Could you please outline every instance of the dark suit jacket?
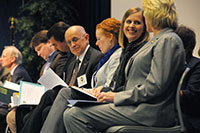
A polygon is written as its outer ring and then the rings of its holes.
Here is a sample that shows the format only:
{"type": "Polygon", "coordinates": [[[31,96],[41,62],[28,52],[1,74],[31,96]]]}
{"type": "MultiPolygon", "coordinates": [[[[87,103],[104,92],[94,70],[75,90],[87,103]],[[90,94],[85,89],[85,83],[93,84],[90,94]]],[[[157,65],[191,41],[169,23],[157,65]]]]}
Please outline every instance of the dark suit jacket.
{"type": "MultiPolygon", "coordinates": [[[[24,121],[24,126],[21,130],[21,127],[18,127],[17,131],[23,133],[30,133],[39,132],[44,120],[45,120],[46,116],[47,115],[50,108],[53,103],[55,98],[56,98],[58,91],[59,93],[60,88],[59,86],[45,92],[41,98],[40,102],[36,107],[36,108],[29,113],[24,121]]],[[[64,53],[58,52],[60,53],[56,55],[53,61],[50,66],[54,71],[56,73],[60,76],[61,75],[62,75],[64,68],[70,61],[70,60],[75,56],[70,53],[72,52],[64,53]]],[[[42,69],[41,71],[43,71],[42,69]]],[[[17,110],[16,111],[17,113],[17,110]]],[[[18,123],[17,124],[18,126],[18,123]]]]}
{"type": "Polygon", "coordinates": [[[18,65],[15,70],[12,76],[11,82],[13,82],[19,84],[21,80],[22,81],[25,81],[32,82],[32,80],[29,75],[28,73],[22,65],[18,65]]]}
{"type": "MultiPolygon", "coordinates": [[[[96,70],[99,62],[103,57],[104,55],[99,51],[91,47],[90,46],[88,50],[85,55],[85,56],[81,65],[78,73],[77,76],[78,77],[83,75],[86,74],[87,84],[82,86],[79,87],[90,88],[91,88],[91,79],[93,74],[96,70]]],[[[68,85],[70,81],[72,76],[75,65],[76,57],[73,57],[71,61],[69,63],[65,71],[66,73],[66,82],[68,85]]],[[[77,77],[74,85],[77,86],[78,86],[77,77]]]]}
{"type": "MultiPolygon", "coordinates": [[[[58,87],[57,87],[50,90],[48,90],[42,97],[39,104],[30,114],[25,123],[23,129],[22,127],[21,133],[32,133],[39,132],[42,126],[44,121],[46,118],[49,111],[50,107],[53,103],[60,88],[58,87]]],[[[87,87],[87,88],[91,87],[91,79],[92,75],[95,71],[97,67],[98,63],[103,57],[104,56],[102,53],[91,47],[89,47],[88,51],[87,51],[80,68],[78,73],[77,76],[78,77],[84,74],[86,74],[87,80],[87,84],[81,87],[87,87]]],[[[66,81],[67,85],[69,83],[75,66],[75,62],[76,58],[73,54],[69,53],[67,61],[65,65],[64,70],[66,74],[66,81]]],[[[77,86],[77,81],[75,81],[75,86],[77,86]]]]}
{"type": "MultiPolygon", "coordinates": [[[[59,77],[63,78],[63,70],[69,56],[69,53],[65,53],[58,51],[54,57],[53,61],[51,62],[50,67],[59,77]]],[[[46,65],[47,64],[44,64],[40,72],[40,77],[43,73],[44,69],[46,65]]]]}
{"type": "MultiPolygon", "coordinates": [[[[185,86],[182,89],[183,95],[181,98],[181,105],[184,116],[185,114],[184,120],[186,127],[190,129],[189,130],[192,128],[198,128],[200,131],[200,113],[199,115],[200,110],[199,106],[200,106],[200,69],[200,59],[192,56],[187,65],[190,69],[189,74],[188,72],[187,78],[185,82],[185,86]]],[[[192,132],[194,131],[189,131],[192,132]]]]}

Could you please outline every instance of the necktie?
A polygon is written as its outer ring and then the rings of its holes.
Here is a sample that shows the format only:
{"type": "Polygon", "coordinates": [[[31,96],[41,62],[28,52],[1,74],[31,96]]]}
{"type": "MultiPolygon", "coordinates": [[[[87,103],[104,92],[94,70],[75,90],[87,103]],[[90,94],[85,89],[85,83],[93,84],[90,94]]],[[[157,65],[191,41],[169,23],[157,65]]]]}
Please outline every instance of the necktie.
{"type": "Polygon", "coordinates": [[[12,80],[12,76],[10,72],[7,78],[8,81],[11,81],[12,80]]]}
{"type": "Polygon", "coordinates": [[[73,86],[75,82],[79,68],[79,65],[80,61],[81,60],[77,59],[75,65],[73,74],[70,81],[69,86],[73,86]]]}

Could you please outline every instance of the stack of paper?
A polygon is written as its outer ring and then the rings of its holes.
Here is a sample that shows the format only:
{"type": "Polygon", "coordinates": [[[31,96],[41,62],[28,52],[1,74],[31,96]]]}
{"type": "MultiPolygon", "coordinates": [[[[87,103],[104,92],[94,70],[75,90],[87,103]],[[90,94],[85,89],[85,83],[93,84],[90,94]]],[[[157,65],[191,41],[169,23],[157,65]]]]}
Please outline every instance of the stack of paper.
{"type": "Polygon", "coordinates": [[[50,68],[48,68],[45,72],[40,78],[38,81],[38,83],[39,83],[44,86],[46,87],[44,88],[51,89],[52,89],[57,86],[60,85],[67,87],[69,86],[50,68]]]}
{"type": "Polygon", "coordinates": [[[22,104],[39,104],[40,100],[42,96],[46,91],[47,89],[43,86],[39,84],[31,83],[32,82],[21,81],[20,84],[20,92],[19,101],[19,105],[22,104]]]}

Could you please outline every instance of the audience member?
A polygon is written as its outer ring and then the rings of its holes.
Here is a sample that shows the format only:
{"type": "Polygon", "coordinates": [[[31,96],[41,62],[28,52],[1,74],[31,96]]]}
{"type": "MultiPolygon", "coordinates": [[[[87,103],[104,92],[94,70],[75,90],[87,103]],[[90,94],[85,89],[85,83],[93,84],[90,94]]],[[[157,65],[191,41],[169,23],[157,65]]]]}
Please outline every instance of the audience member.
{"type": "Polygon", "coordinates": [[[149,38],[149,34],[146,30],[145,19],[143,15],[143,12],[141,8],[129,8],[125,13],[122,20],[122,24],[120,28],[119,37],[119,43],[123,49],[120,59],[120,64],[117,69],[115,73],[111,82],[110,87],[115,87],[115,91],[121,90],[122,87],[123,89],[125,82],[125,68],[128,61],[131,57],[133,55],[142,47],[143,47],[146,42],[147,42],[149,38]]]}
{"type": "Polygon", "coordinates": [[[97,87],[101,85],[108,87],[113,77],[113,75],[117,68],[119,64],[119,60],[122,50],[120,47],[120,45],[118,43],[118,39],[119,31],[121,24],[119,21],[113,18],[109,18],[96,25],[96,37],[97,39],[96,44],[99,48],[103,54],[105,54],[104,58],[101,60],[96,71],[93,76],[92,81],[92,88],[97,87]]]}
{"type": "Polygon", "coordinates": [[[200,106],[199,102],[200,100],[200,59],[193,56],[192,54],[196,44],[196,37],[195,32],[191,29],[185,26],[179,26],[176,31],[176,32],[180,37],[182,39],[185,50],[186,56],[187,67],[191,68],[190,69],[184,88],[182,88],[181,93],[181,105],[183,114],[184,122],[185,125],[188,133],[199,133],[200,131],[200,113],[199,115],[200,110],[199,106],[200,106]]]}
{"type": "Polygon", "coordinates": [[[80,26],[76,25],[78,26],[71,26],[67,31],[66,29],[65,36],[66,42],[68,45],[70,49],[70,50],[75,56],[71,62],[68,66],[66,70],[67,72],[66,79],[66,83],[70,85],[68,86],[72,86],[74,85],[80,87],[91,88],[91,79],[92,75],[95,71],[99,62],[103,57],[104,56],[102,53],[95,49],[89,46],[89,34],[87,34],[84,28],[80,26]],[[74,81],[72,80],[75,73],[74,70],[77,62],[79,62],[78,65],[78,69],[79,69],[76,77],[74,81]]]}
{"type": "Polygon", "coordinates": [[[59,52],[61,51],[56,51],[55,48],[51,42],[49,42],[49,40],[47,36],[48,30],[43,30],[39,32],[32,38],[31,44],[30,42],[30,47],[33,48],[37,52],[38,56],[42,57],[46,62],[43,66],[41,70],[40,75],[41,76],[43,72],[44,72],[50,67],[56,74],[62,78],[63,70],[65,64],[67,60],[67,53],[59,52]]]}
{"type": "Polygon", "coordinates": [[[57,50],[64,52],[68,52],[70,51],[69,47],[66,42],[64,35],[64,34],[67,28],[68,29],[70,27],[69,25],[61,21],[56,23],[48,30],[48,31],[47,35],[49,40],[54,46],[57,50]]]}
{"type": "Polygon", "coordinates": [[[2,63],[2,66],[8,68],[10,71],[10,73],[7,80],[8,80],[15,83],[19,84],[21,80],[22,81],[27,81],[31,82],[32,81],[28,73],[21,64],[22,62],[22,55],[20,51],[14,46],[5,46],[5,47],[2,54],[0,59],[2,63]]]}
{"type": "MultiPolygon", "coordinates": [[[[24,119],[24,125],[22,129],[21,130],[22,133],[25,132],[23,133],[39,132],[48,113],[59,91],[60,91],[61,87],[59,87],[59,86],[47,91],[42,97],[39,104],[36,108],[29,113],[24,119]]],[[[59,70],[58,68],[59,73],[63,74],[62,75],[61,77],[63,77],[64,74],[63,73],[65,69],[66,64],[68,64],[73,56],[69,50],[69,48],[67,44],[66,43],[64,36],[65,32],[69,27],[69,25],[64,23],[65,22],[59,22],[55,24],[48,30],[47,36],[49,41],[55,48],[56,49],[65,53],[67,57],[64,59],[65,64],[62,64],[62,61],[56,61],[61,63],[64,68],[63,68],[59,70]]]]}
{"type": "MultiPolygon", "coordinates": [[[[22,55],[20,51],[14,46],[6,46],[4,49],[0,59],[2,63],[2,66],[8,68],[10,71],[10,73],[7,80],[18,84],[21,82],[19,81],[27,81],[32,82],[32,81],[28,73],[22,65],[21,66],[22,60],[22,55]]],[[[14,133],[16,132],[15,117],[15,108],[8,113],[7,118],[6,120],[9,127],[12,133],[14,133]],[[9,119],[10,118],[12,119],[9,119]]]]}
{"type": "MultiPolygon", "coordinates": [[[[141,125],[161,127],[166,127],[174,125],[176,120],[175,102],[175,96],[177,84],[184,68],[184,51],[181,40],[174,32],[177,25],[177,17],[174,2],[171,0],[143,0],[144,15],[145,17],[147,27],[147,31],[154,33],[154,37],[130,58],[126,66],[125,73],[125,86],[118,92],[111,92],[113,91],[97,93],[95,96],[97,96],[99,102],[111,102],[108,104],[101,104],[84,107],[84,106],[68,108],[64,113],[64,122],[67,133],[76,132],[88,132],[86,133],[100,132],[106,130],[108,127],[121,124],[124,125],[141,125]]],[[[133,30],[133,32],[137,30],[133,30]]]]}
{"type": "MultiPolygon", "coordinates": [[[[100,85],[109,86],[111,80],[116,69],[119,64],[119,59],[122,51],[118,43],[118,35],[121,23],[117,20],[113,18],[109,18],[96,25],[96,36],[97,40],[96,44],[100,49],[103,54],[105,54],[104,58],[101,60],[97,68],[97,69],[93,75],[92,80],[92,87],[98,86],[100,85]]],[[[64,111],[67,107],[68,102],[67,99],[71,99],[76,97],[71,96],[70,94],[74,92],[69,89],[71,88],[67,88],[62,90],[62,93],[59,93],[51,109],[43,126],[41,132],[44,133],[56,133],[57,131],[61,132],[65,132],[64,125],[60,123],[63,123],[62,115],[64,111]]],[[[78,95],[79,99],[81,98],[81,95],[78,95]]]]}

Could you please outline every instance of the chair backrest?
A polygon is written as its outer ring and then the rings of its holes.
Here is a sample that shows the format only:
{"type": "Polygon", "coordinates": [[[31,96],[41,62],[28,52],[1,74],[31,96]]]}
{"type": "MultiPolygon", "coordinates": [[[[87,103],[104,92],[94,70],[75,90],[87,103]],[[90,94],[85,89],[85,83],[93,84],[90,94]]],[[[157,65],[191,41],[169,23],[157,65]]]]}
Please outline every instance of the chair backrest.
{"type": "Polygon", "coordinates": [[[185,127],[184,126],[182,114],[180,104],[180,91],[183,86],[183,82],[184,83],[188,73],[190,70],[191,69],[187,67],[184,71],[179,81],[178,88],[177,86],[176,99],[176,110],[177,108],[179,123],[180,121],[181,131],[184,132],[185,131],[185,127]]]}

